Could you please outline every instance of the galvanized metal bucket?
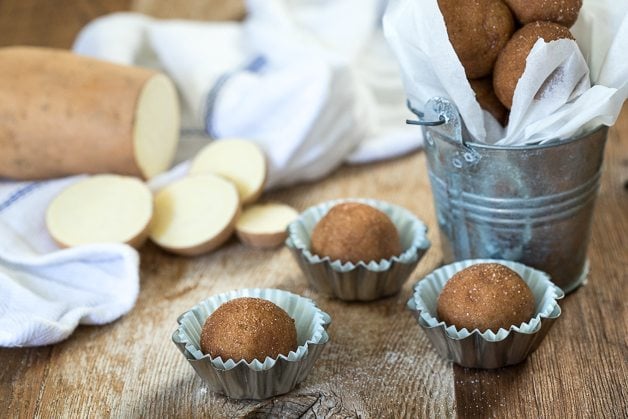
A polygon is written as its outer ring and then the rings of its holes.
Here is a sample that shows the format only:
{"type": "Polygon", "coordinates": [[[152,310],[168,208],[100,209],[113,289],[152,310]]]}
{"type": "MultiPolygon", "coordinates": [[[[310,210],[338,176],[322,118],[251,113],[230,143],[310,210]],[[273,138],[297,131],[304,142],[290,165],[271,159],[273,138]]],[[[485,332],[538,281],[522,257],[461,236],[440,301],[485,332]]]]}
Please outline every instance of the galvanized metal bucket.
{"type": "Polygon", "coordinates": [[[407,121],[424,127],[425,147],[445,263],[472,258],[506,259],[523,263],[548,273],[554,282],[566,292],[574,290],[585,280],[588,273],[587,252],[594,206],[599,185],[604,149],[608,128],[601,127],[576,138],[544,144],[519,147],[507,146],[493,146],[464,141],[460,117],[454,105],[442,97],[429,100],[423,113],[415,111],[420,121],[407,121]]]}

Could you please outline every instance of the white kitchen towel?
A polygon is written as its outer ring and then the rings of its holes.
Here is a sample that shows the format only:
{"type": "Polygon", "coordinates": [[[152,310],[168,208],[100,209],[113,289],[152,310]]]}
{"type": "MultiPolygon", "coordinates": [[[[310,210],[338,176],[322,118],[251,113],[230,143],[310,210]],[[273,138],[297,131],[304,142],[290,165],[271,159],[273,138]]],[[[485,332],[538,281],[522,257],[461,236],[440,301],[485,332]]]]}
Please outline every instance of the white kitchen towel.
{"type": "Polygon", "coordinates": [[[0,346],[7,347],[36,346],[56,343],[66,338],[74,331],[78,324],[99,325],[112,322],[131,310],[137,298],[139,289],[139,254],[129,246],[120,244],[95,244],[60,250],[47,233],[45,226],[45,212],[49,202],[64,188],[79,180],[81,176],[38,182],[0,182],[0,346]]]}
{"type": "Polygon", "coordinates": [[[120,63],[147,66],[164,71],[175,81],[182,98],[184,127],[188,130],[205,130],[215,138],[242,137],[257,141],[269,157],[270,168],[268,188],[321,178],[345,161],[359,163],[398,156],[422,146],[421,130],[405,126],[404,120],[411,115],[405,107],[405,96],[398,67],[383,37],[381,19],[386,0],[341,0],[312,2],[308,0],[249,0],[247,19],[241,23],[198,22],[174,20],[157,20],[139,14],[121,13],[100,18],[86,26],[77,38],[73,48],[77,53],[120,63]]]}

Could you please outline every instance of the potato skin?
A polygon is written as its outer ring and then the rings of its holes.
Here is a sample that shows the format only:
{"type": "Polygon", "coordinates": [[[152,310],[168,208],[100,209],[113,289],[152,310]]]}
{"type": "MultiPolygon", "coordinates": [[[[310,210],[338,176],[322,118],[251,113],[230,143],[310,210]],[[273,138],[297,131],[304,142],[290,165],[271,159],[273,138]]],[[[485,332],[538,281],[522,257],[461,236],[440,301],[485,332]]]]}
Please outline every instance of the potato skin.
{"type": "Polygon", "coordinates": [[[574,39],[569,30],[565,26],[550,22],[533,22],[518,30],[501,52],[495,64],[493,76],[493,85],[495,93],[501,102],[506,108],[511,109],[514,93],[518,82],[523,74],[526,67],[526,61],[529,54],[537,40],[541,38],[546,42],[562,39],[574,39]]]}
{"type": "Polygon", "coordinates": [[[0,177],[29,180],[49,178],[81,173],[113,173],[142,177],[142,173],[134,155],[133,133],[137,102],[143,86],[156,72],[144,69],[113,64],[73,54],[69,51],[31,47],[0,47],[0,151],[0,177]]]}
{"type": "Polygon", "coordinates": [[[492,72],[495,61],[499,53],[509,40],[515,29],[514,19],[508,7],[500,0],[438,0],[438,4],[444,19],[450,41],[465,70],[468,79],[481,78],[487,76],[492,72]]]}

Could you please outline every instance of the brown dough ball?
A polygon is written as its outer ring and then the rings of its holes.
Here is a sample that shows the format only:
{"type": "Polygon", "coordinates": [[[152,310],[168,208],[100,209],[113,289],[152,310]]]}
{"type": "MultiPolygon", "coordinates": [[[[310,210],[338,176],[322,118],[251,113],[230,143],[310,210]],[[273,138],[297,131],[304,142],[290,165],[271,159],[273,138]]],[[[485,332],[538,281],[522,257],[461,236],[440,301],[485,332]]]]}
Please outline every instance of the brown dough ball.
{"type": "Polygon", "coordinates": [[[402,250],[399,235],[395,226],[386,214],[369,205],[352,202],[346,202],[335,206],[318,222],[313,231],[311,239],[311,249],[313,253],[322,256],[329,256],[332,260],[349,261],[355,264],[360,261],[368,262],[377,261],[401,254],[402,250]]]}
{"type": "Polygon", "coordinates": [[[524,25],[536,21],[551,21],[569,27],[573,25],[577,19],[580,10],[582,6],[582,0],[503,0],[508,5],[519,22],[524,25]]]}
{"type": "Polygon", "coordinates": [[[258,298],[243,297],[231,300],[218,307],[207,319],[204,324],[201,335],[201,351],[215,358],[220,356],[223,360],[232,359],[237,362],[242,359],[251,362],[256,359],[263,363],[266,357],[276,358],[281,354],[285,355],[297,349],[297,334],[294,320],[282,309],[270,301],[258,298]]]}
{"type": "Polygon", "coordinates": [[[458,329],[467,328],[470,332],[476,328],[483,332],[489,329],[496,333],[501,327],[507,330],[513,325],[519,325],[530,320],[535,314],[535,302],[534,297],[529,287],[517,273],[503,265],[495,263],[481,263],[469,267],[457,273],[448,280],[440,294],[437,304],[437,314],[439,319],[448,325],[453,325],[458,329]]]}
{"type": "Polygon", "coordinates": [[[467,77],[471,79],[485,77],[491,73],[496,59],[500,51],[509,40],[515,29],[515,23],[509,8],[500,0],[470,0],[466,1],[454,0],[438,0],[438,4],[444,19],[450,41],[465,70],[467,77]]]}
{"type": "Polygon", "coordinates": [[[492,114],[502,126],[505,126],[508,120],[509,113],[508,111],[499,100],[495,94],[493,87],[492,77],[491,76],[479,79],[469,80],[471,86],[476,95],[476,98],[482,108],[492,114]]]}
{"type": "Polygon", "coordinates": [[[501,52],[495,64],[493,76],[493,85],[495,93],[504,106],[509,109],[512,107],[512,102],[516,86],[526,67],[526,60],[535,43],[540,37],[546,42],[562,39],[574,39],[569,30],[565,26],[550,22],[535,22],[526,25],[517,31],[501,52]]]}

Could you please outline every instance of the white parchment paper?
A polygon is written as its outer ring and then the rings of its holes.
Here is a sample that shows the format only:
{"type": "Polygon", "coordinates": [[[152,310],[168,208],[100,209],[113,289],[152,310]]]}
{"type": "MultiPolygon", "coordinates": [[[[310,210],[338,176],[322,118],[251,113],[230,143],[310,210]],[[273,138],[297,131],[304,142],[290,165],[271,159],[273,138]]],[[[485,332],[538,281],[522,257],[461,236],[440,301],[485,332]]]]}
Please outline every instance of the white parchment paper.
{"type": "Polygon", "coordinates": [[[614,123],[628,95],[628,1],[600,0],[585,0],[577,22],[571,29],[576,41],[560,40],[547,43],[539,39],[528,57],[525,71],[516,88],[508,125],[503,129],[489,113],[482,110],[467,79],[463,68],[448,38],[445,23],[435,0],[391,0],[384,18],[385,35],[399,62],[408,99],[415,109],[421,109],[429,99],[438,96],[449,98],[457,107],[469,134],[474,141],[500,145],[521,145],[541,143],[557,139],[567,139],[583,131],[602,124],[610,126],[614,123]]]}

